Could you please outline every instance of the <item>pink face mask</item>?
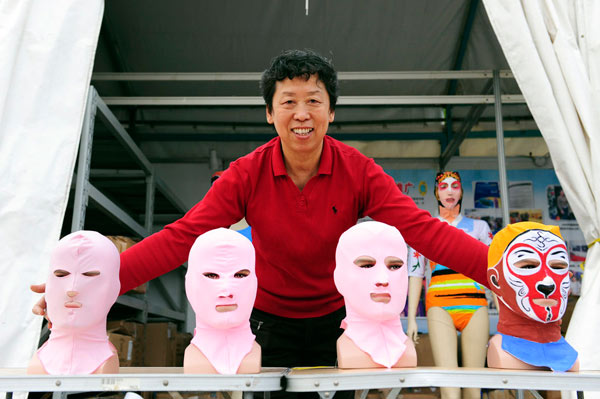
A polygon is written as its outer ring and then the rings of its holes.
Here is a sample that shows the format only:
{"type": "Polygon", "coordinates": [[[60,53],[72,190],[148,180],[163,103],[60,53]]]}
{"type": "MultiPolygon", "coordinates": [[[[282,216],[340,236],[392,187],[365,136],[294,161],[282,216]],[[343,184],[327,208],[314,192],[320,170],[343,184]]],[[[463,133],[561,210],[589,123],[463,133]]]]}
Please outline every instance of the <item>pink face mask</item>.
{"type": "Polygon", "coordinates": [[[205,233],[198,237],[191,249],[188,262],[188,270],[186,276],[186,293],[189,301],[196,314],[197,328],[200,323],[213,328],[223,329],[235,327],[248,322],[253,306],[257,290],[257,278],[255,272],[255,253],[254,248],[249,240],[240,234],[232,230],[220,228],[205,233]]]}
{"type": "Polygon", "coordinates": [[[89,231],[80,231],[67,235],[61,239],[51,255],[50,268],[46,286],[46,297],[48,314],[52,321],[54,329],[84,330],[105,322],[108,312],[116,300],[120,289],[119,275],[120,259],[118,251],[112,242],[97,232],[89,231]]]}
{"type": "Polygon", "coordinates": [[[341,235],[336,252],[336,267],[334,273],[334,279],[337,289],[344,297],[346,308],[348,315],[357,314],[364,318],[380,321],[391,319],[397,319],[405,306],[407,294],[408,278],[406,262],[407,258],[407,249],[404,239],[397,229],[391,226],[378,222],[369,221],[355,225],[341,235]]]}

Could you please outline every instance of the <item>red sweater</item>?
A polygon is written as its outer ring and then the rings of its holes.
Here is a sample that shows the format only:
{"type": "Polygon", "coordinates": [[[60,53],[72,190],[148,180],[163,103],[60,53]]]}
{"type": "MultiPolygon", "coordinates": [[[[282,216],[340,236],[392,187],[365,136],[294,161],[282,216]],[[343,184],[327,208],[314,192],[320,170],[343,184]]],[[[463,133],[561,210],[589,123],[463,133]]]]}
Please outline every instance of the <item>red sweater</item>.
{"type": "Polygon", "coordinates": [[[253,243],[256,250],[256,271],[259,282],[255,308],[282,317],[299,318],[318,317],[332,312],[343,306],[343,299],[334,286],[335,251],[340,235],[364,216],[397,227],[408,244],[428,258],[466,275],[487,286],[487,246],[457,229],[430,216],[428,212],[418,208],[410,197],[402,194],[391,177],[379,166],[356,150],[326,135],[318,172],[300,192],[286,172],[279,137],[274,139],[233,163],[214,184],[203,199],[183,217],[124,252],[121,256],[121,288],[123,292],[173,269],[185,262],[192,244],[198,235],[215,228],[229,226],[244,217],[252,229],[253,243]]]}

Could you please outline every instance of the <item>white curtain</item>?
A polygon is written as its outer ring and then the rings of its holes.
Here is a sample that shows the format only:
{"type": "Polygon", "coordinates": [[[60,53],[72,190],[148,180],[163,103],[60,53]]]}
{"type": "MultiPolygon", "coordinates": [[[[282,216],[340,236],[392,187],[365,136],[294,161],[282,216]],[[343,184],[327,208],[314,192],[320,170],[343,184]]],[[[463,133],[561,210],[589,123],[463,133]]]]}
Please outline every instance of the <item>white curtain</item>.
{"type": "Polygon", "coordinates": [[[31,313],[32,305],[41,297],[29,291],[29,284],[45,282],[48,267],[49,253],[59,238],[77,152],[85,105],[104,8],[103,0],[66,0],[48,1],[26,0],[2,0],[0,6],[0,277],[0,367],[25,367],[37,347],[42,318],[31,313]]]}
{"type": "MultiPolygon", "coordinates": [[[[520,88],[548,146],[557,175],[586,240],[590,245],[585,266],[581,296],[576,306],[566,338],[578,350],[582,370],[600,370],[600,352],[596,346],[600,333],[600,244],[595,242],[600,236],[600,27],[600,0],[483,0],[491,23],[520,88]]],[[[600,393],[586,393],[586,399],[591,396],[600,397],[600,393]]]]}

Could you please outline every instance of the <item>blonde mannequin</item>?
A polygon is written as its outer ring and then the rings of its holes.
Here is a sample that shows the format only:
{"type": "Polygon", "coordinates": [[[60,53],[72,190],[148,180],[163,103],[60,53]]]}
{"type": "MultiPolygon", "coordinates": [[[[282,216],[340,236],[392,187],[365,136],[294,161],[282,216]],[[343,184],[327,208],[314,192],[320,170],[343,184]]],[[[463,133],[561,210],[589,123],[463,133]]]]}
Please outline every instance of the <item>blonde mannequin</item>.
{"type": "MultiPolygon", "coordinates": [[[[429,334],[435,365],[439,367],[458,368],[458,347],[457,332],[461,332],[461,354],[463,367],[485,367],[486,347],[489,336],[489,321],[484,288],[473,281],[445,267],[431,262],[412,249],[408,256],[409,270],[408,318],[407,334],[416,344],[418,340],[416,314],[422,288],[425,268],[428,263],[432,270],[432,277],[427,296],[427,317],[429,334]]],[[[491,234],[486,222],[463,217],[460,212],[462,193],[460,175],[456,172],[442,172],[436,178],[435,192],[439,202],[440,220],[445,221],[487,244],[491,241],[491,234]]],[[[461,388],[442,387],[442,399],[457,399],[461,397],[461,388]]],[[[480,388],[465,388],[462,393],[464,398],[480,399],[480,388]]]]}

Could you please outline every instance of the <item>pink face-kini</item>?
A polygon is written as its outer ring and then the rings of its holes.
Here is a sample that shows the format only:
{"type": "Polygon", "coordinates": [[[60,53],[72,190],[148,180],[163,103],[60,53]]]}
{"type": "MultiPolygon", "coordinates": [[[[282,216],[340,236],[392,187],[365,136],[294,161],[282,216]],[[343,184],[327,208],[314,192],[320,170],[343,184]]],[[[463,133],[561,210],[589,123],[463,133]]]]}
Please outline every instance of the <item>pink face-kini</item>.
{"type": "MultiPolygon", "coordinates": [[[[345,331],[340,340],[345,335],[361,350],[367,354],[376,364],[390,368],[397,364],[405,352],[407,339],[400,321],[400,314],[404,308],[407,296],[408,277],[406,264],[407,256],[407,248],[402,236],[396,228],[377,222],[370,221],[355,225],[341,235],[336,252],[336,267],[334,273],[334,279],[337,289],[344,297],[347,316],[341,324],[345,331]]],[[[338,361],[341,368],[344,354],[338,352],[338,361]]]]}
{"type": "MultiPolygon", "coordinates": [[[[245,356],[251,352],[255,343],[255,337],[251,332],[249,320],[257,291],[257,278],[255,272],[255,251],[250,241],[239,233],[229,229],[219,228],[205,233],[197,238],[190,252],[186,277],[186,293],[189,301],[196,314],[196,329],[191,344],[200,350],[219,374],[236,374],[245,356]]],[[[184,372],[193,372],[193,367],[188,368],[189,360],[184,360],[184,372]]]]}
{"type": "Polygon", "coordinates": [[[491,243],[488,255],[488,280],[491,288],[499,298],[499,311],[498,334],[491,339],[488,348],[488,367],[521,369],[546,367],[556,371],[578,370],[578,354],[560,334],[560,321],[566,309],[570,284],[569,271],[569,258],[566,245],[557,226],[549,226],[532,222],[522,222],[509,225],[498,232],[491,243]]]}
{"type": "MultiPolygon", "coordinates": [[[[44,370],[49,374],[90,374],[97,370],[110,358],[116,356],[106,334],[106,318],[111,307],[117,299],[120,288],[119,276],[120,258],[116,247],[110,240],[95,231],[79,231],[68,235],[61,239],[51,255],[49,274],[46,284],[47,313],[52,323],[51,332],[48,341],[37,351],[37,356],[44,370]]],[[[116,369],[118,373],[118,359],[116,369]]]]}

